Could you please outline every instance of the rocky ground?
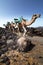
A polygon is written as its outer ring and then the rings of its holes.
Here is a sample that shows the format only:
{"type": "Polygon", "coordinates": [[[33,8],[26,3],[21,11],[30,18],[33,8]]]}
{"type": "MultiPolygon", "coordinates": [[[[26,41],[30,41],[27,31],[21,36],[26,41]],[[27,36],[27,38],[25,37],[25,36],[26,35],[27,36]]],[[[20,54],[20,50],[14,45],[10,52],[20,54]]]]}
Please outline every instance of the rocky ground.
{"type": "Polygon", "coordinates": [[[21,44],[20,43],[19,45],[20,41],[18,43],[18,40],[22,37],[22,33],[20,36],[15,33],[10,32],[10,31],[3,28],[0,28],[0,65],[43,65],[43,31],[41,27],[41,29],[37,28],[38,29],[34,28],[29,28],[29,30],[27,31],[29,31],[27,35],[24,37],[22,38],[25,39],[21,41],[21,44]],[[22,44],[23,42],[23,45],[20,45],[22,44]]]}

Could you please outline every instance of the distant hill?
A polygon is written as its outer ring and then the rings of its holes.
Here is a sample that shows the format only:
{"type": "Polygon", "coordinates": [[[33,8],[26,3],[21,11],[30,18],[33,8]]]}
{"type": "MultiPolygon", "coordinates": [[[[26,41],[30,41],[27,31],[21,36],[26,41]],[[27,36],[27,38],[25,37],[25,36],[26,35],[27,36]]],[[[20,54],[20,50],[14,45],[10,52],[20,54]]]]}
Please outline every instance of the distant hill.
{"type": "Polygon", "coordinates": [[[29,27],[28,29],[27,27],[27,32],[29,32],[29,35],[33,35],[31,36],[35,35],[39,36],[43,36],[43,27],[39,27],[33,28],[35,27],[29,27]]]}

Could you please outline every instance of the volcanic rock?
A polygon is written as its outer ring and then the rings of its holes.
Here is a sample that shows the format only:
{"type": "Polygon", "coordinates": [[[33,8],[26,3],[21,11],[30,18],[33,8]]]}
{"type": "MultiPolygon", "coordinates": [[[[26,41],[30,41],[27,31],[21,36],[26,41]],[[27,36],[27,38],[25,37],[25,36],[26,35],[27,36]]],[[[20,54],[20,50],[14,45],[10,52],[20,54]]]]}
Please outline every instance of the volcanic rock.
{"type": "Polygon", "coordinates": [[[22,51],[26,51],[27,47],[29,48],[29,46],[31,43],[32,42],[28,39],[24,37],[20,37],[17,41],[17,50],[22,51]]]}

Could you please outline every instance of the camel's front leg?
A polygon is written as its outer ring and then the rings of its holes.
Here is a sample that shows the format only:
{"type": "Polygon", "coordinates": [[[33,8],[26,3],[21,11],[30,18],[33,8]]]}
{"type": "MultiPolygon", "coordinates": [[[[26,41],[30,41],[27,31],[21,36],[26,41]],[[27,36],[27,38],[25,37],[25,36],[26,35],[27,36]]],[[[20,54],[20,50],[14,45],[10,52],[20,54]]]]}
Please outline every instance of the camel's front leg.
{"type": "Polygon", "coordinates": [[[26,32],[27,32],[25,27],[23,25],[24,32],[23,36],[25,36],[26,32]]]}

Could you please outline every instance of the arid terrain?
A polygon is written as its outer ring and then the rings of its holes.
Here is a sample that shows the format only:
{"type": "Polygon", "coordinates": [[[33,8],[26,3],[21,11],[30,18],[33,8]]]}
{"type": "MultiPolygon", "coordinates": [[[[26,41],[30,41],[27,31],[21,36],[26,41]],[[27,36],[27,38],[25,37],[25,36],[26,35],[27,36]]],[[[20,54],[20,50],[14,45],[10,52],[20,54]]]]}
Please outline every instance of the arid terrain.
{"type": "MultiPolygon", "coordinates": [[[[29,28],[27,29],[27,33],[25,37],[26,38],[30,40],[32,42],[27,42],[30,44],[28,48],[27,47],[25,52],[25,50],[23,51],[18,51],[15,47],[16,41],[21,37],[15,33],[13,33],[3,28],[0,28],[0,65],[43,65],[43,27],[39,27],[37,28],[29,28]]],[[[22,33],[21,36],[22,38],[22,33]]]]}

